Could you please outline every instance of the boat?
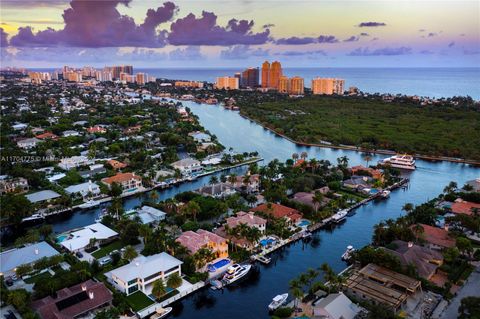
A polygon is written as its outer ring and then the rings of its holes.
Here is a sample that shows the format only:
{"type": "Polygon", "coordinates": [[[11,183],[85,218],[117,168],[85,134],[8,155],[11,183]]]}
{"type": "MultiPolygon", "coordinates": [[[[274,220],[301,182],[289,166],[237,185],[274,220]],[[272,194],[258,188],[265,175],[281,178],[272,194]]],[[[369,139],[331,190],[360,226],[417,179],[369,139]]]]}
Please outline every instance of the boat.
{"type": "Polygon", "coordinates": [[[405,155],[397,155],[399,154],[392,156],[379,161],[378,164],[382,166],[389,166],[395,168],[403,169],[408,170],[416,170],[415,161],[413,157],[414,156],[403,154],[405,155]]]}
{"type": "Polygon", "coordinates": [[[247,275],[250,270],[252,266],[250,265],[246,265],[234,264],[228,268],[223,278],[223,282],[225,286],[226,285],[231,284],[240,279],[246,275],[247,275]]]}
{"type": "Polygon", "coordinates": [[[271,258],[261,255],[260,255],[256,257],[256,261],[257,260],[263,263],[264,264],[269,264],[271,262],[271,258]]]}
{"type": "Polygon", "coordinates": [[[157,308],[155,314],[150,317],[150,319],[158,319],[166,317],[172,310],[174,308],[170,307],[165,308],[159,307],[161,308],[157,308]]]}
{"type": "Polygon", "coordinates": [[[345,219],[347,217],[348,211],[349,210],[342,210],[338,212],[331,217],[333,222],[338,223],[345,219]]]}
{"type": "Polygon", "coordinates": [[[347,261],[353,256],[351,255],[355,252],[355,248],[354,250],[353,246],[349,245],[348,247],[347,245],[347,249],[341,257],[342,260],[347,261]]]}
{"type": "Polygon", "coordinates": [[[383,190],[380,194],[381,197],[384,198],[388,198],[391,192],[388,190],[383,190]]]}
{"type": "Polygon", "coordinates": [[[218,280],[214,280],[210,281],[210,283],[211,287],[209,287],[213,290],[218,290],[223,288],[223,284],[222,281],[218,280]]]}
{"type": "Polygon", "coordinates": [[[288,293],[283,293],[285,294],[278,295],[274,297],[268,307],[269,311],[273,311],[285,304],[288,298],[288,293]]]}
{"type": "Polygon", "coordinates": [[[100,223],[102,221],[103,217],[107,215],[107,210],[105,209],[104,208],[100,214],[99,212],[99,215],[95,218],[95,222],[98,223],[100,223]]]}
{"type": "Polygon", "coordinates": [[[305,230],[302,234],[302,238],[303,240],[307,240],[311,239],[312,235],[313,234],[309,231],[305,230]]]}
{"type": "Polygon", "coordinates": [[[92,208],[96,206],[100,205],[100,202],[95,200],[89,200],[83,203],[84,204],[79,205],[79,208],[84,209],[92,208]]]}
{"type": "Polygon", "coordinates": [[[31,216],[23,218],[22,221],[23,222],[35,221],[42,220],[45,218],[42,214],[32,214],[31,216]]]}

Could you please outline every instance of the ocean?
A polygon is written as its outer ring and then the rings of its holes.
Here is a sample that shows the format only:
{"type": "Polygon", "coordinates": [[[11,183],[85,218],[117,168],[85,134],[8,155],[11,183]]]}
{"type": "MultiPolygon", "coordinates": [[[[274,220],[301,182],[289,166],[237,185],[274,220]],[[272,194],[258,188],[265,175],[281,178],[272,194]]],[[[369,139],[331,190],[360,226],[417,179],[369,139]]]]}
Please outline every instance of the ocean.
{"type": "MultiPolygon", "coordinates": [[[[346,79],[345,87],[357,86],[361,91],[371,93],[387,93],[426,96],[436,98],[458,96],[470,96],[476,100],[480,100],[480,68],[284,68],[284,74],[288,76],[302,76],[305,80],[305,86],[310,87],[311,79],[317,77],[334,77],[346,79]]],[[[145,72],[158,78],[204,81],[214,82],[216,77],[228,75],[232,76],[237,72],[241,72],[243,68],[138,68],[134,68],[134,72],[145,72]]]]}

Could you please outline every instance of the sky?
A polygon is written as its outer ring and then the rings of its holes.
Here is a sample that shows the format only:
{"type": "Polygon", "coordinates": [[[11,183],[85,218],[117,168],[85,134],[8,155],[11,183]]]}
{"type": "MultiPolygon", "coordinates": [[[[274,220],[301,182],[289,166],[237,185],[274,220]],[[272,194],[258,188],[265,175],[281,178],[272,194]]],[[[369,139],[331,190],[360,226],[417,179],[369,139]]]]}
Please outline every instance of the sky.
{"type": "Polygon", "coordinates": [[[136,0],[1,0],[0,17],[1,66],[38,67],[80,66],[89,65],[97,67],[127,63],[139,67],[221,67],[258,66],[265,60],[280,60],[285,67],[480,67],[480,1],[429,1],[385,0],[381,1],[263,0],[170,1],[136,0]]]}

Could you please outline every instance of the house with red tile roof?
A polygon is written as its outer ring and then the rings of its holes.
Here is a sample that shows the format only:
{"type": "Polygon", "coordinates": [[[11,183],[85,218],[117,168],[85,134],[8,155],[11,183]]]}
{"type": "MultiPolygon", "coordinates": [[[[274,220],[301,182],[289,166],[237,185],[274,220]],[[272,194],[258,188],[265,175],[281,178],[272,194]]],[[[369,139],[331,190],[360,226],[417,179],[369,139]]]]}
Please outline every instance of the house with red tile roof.
{"type": "Polygon", "coordinates": [[[480,204],[466,201],[464,201],[460,199],[460,200],[455,201],[451,206],[451,210],[453,213],[458,214],[473,215],[476,209],[480,215],[480,204]]]}
{"type": "Polygon", "coordinates": [[[359,166],[355,166],[351,167],[352,176],[353,175],[360,175],[357,173],[362,172],[366,172],[371,175],[374,179],[381,180],[383,180],[383,175],[382,171],[368,167],[368,168],[361,165],[357,165],[359,166]]]}
{"type": "Polygon", "coordinates": [[[116,183],[120,184],[123,190],[124,191],[122,192],[133,191],[141,187],[142,187],[142,178],[134,173],[119,173],[115,175],[110,177],[104,178],[101,181],[109,187],[114,183],[116,183]]]}
{"type": "Polygon", "coordinates": [[[55,134],[50,132],[46,132],[35,136],[35,138],[42,140],[57,140],[58,138],[59,137],[55,134]]]}
{"type": "Polygon", "coordinates": [[[202,248],[206,248],[214,252],[217,258],[228,258],[228,244],[226,239],[218,235],[203,229],[200,229],[195,232],[191,231],[187,231],[181,234],[176,240],[180,244],[188,249],[190,254],[192,255],[202,248]]]}
{"type": "Polygon", "coordinates": [[[123,163],[119,161],[112,159],[107,161],[107,164],[111,165],[113,169],[117,170],[125,168],[128,166],[126,163],[123,163]]]}
{"type": "Polygon", "coordinates": [[[107,131],[107,129],[101,126],[97,125],[95,125],[95,126],[87,128],[87,132],[90,133],[106,133],[107,131]]]}
{"type": "Polygon", "coordinates": [[[250,210],[256,212],[262,212],[266,214],[270,215],[275,218],[285,218],[289,224],[293,224],[297,223],[301,219],[303,215],[297,210],[286,206],[274,203],[266,203],[258,206],[250,210]]]}
{"type": "Polygon", "coordinates": [[[424,239],[428,244],[429,247],[433,249],[440,249],[447,248],[455,246],[455,239],[450,236],[447,230],[440,228],[424,224],[419,224],[424,231],[416,231],[416,225],[411,226],[412,231],[420,238],[424,239]]]}
{"type": "Polygon", "coordinates": [[[71,319],[78,318],[94,311],[100,308],[109,306],[112,304],[113,296],[109,289],[107,289],[103,283],[89,280],[77,285],[57,291],[54,297],[50,296],[34,301],[31,305],[34,311],[37,312],[41,319],[71,319]]]}
{"type": "Polygon", "coordinates": [[[137,125],[135,126],[129,127],[124,130],[124,134],[128,134],[127,135],[135,133],[140,132],[141,128],[141,125],[137,125]]]}
{"type": "Polygon", "coordinates": [[[234,228],[242,224],[244,224],[248,226],[249,227],[254,227],[258,229],[263,233],[265,232],[266,228],[267,220],[258,216],[257,216],[252,212],[247,213],[247,212],[240,211],[234,216],[228,217],[226,220],[226,224],[230,228],[234,228]]]}

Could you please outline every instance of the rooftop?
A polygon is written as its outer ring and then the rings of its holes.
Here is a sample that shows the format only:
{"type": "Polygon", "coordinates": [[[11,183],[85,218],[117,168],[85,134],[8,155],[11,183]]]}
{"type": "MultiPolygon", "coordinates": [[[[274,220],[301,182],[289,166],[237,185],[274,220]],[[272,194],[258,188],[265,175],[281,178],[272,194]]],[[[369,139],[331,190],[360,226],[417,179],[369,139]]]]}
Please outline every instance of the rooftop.
{"type": "Polygon", "coordinates": [[[251,209],[252,211],[257,212],[261,212],[272,215],[273,217],[278,218],[288,217],[292,220],[296,220],[301,218],[302,216],[300,212],[293,208],[292,208],[278,204],[272,203],[265,203],[251,209]]]}
{"type": "Polygon", "coordinates": [[[255,215],[252,213],[248,213],[241,211],[236,214],[236,216],[228,217],[226,220],[227,225],[231,228],[233,228],[241,224],[245,224],[251,227],[252,226],[257,225],[266,224],[267,221],[265,219],[255,215]]]}
{"type": "Polygon", "coordinates": [[[23,247],[10,250],[0,253],[0,271],[3,273],[10,271],[22,264],[29,264],[34,262],[44,257],[51,257],[60,253],[56,250],[46,242],[44,241],[23,247]]]}
{"type": "MultiPolygon", "coordinates": [[[[423,224],[419,224],[423,227],[423,231],[418,235],[428,242],[435,245],[448,248],[455,246],[455,240],[449,236],[448,231],[444,229],[435,227],[429,225],[423,224]]],[[[412,225],[411,228],[415,233],[415,225],[412,225]]]]}
{"type": "Polygon", "coordinates": [[[461,200],[463,201],[455,201],[451,206],[451,210],[453,213],[460,214],[471,215],[473,214],[475,209],[480,213],[480,204],[466,201],[461,200]]]}
{"type": "Polygon", "coordinates": [[[314,313],[315,317],[333,319],[353,319],[359,313],[360,309],[357,305],[351,302],[349,298],[345,296],[341,291],[340,293],[330,294],[315,304],[314,309],[314,313]]]}
{"type": "Polygon", "coordinates": [[[114,176],[102,179],[102,182],[109,184],[116,183],[121,183],[132,180],[132,179],[141,180],[141,177],[132,173],[119,173],[114,176]]]}
{"type": "Polygon", "coordinates": [[[61,197],[61,195],[51,190],[44,190],[37,192],[26,195],[26,197],[30,202],[35,203],[48,200],[53,199],[60,197],[61,197]]]}
{"type": "Polygon", "coordinates": [[[71,251],[75,251],[83,248],[87,246],[92,238],[99,240],[107,239],[118,235],[118,233],[104,225],[100,223],[94,223],[96,224],[88,225],[81,229],[74,231],[70,233],[68,238],[61,242],[60,243],[62,246],[71,251]]]}
{"type": "Polygon", "coordinates": [[[208,231],[201,229],[197,230],[197,232],[187,231],[182,234],[175,240],[185,247],[190,250],[192,254],[209,244],[211,242],[218,244],[226,243],[226,239],[218,235],[208,231]]]}

